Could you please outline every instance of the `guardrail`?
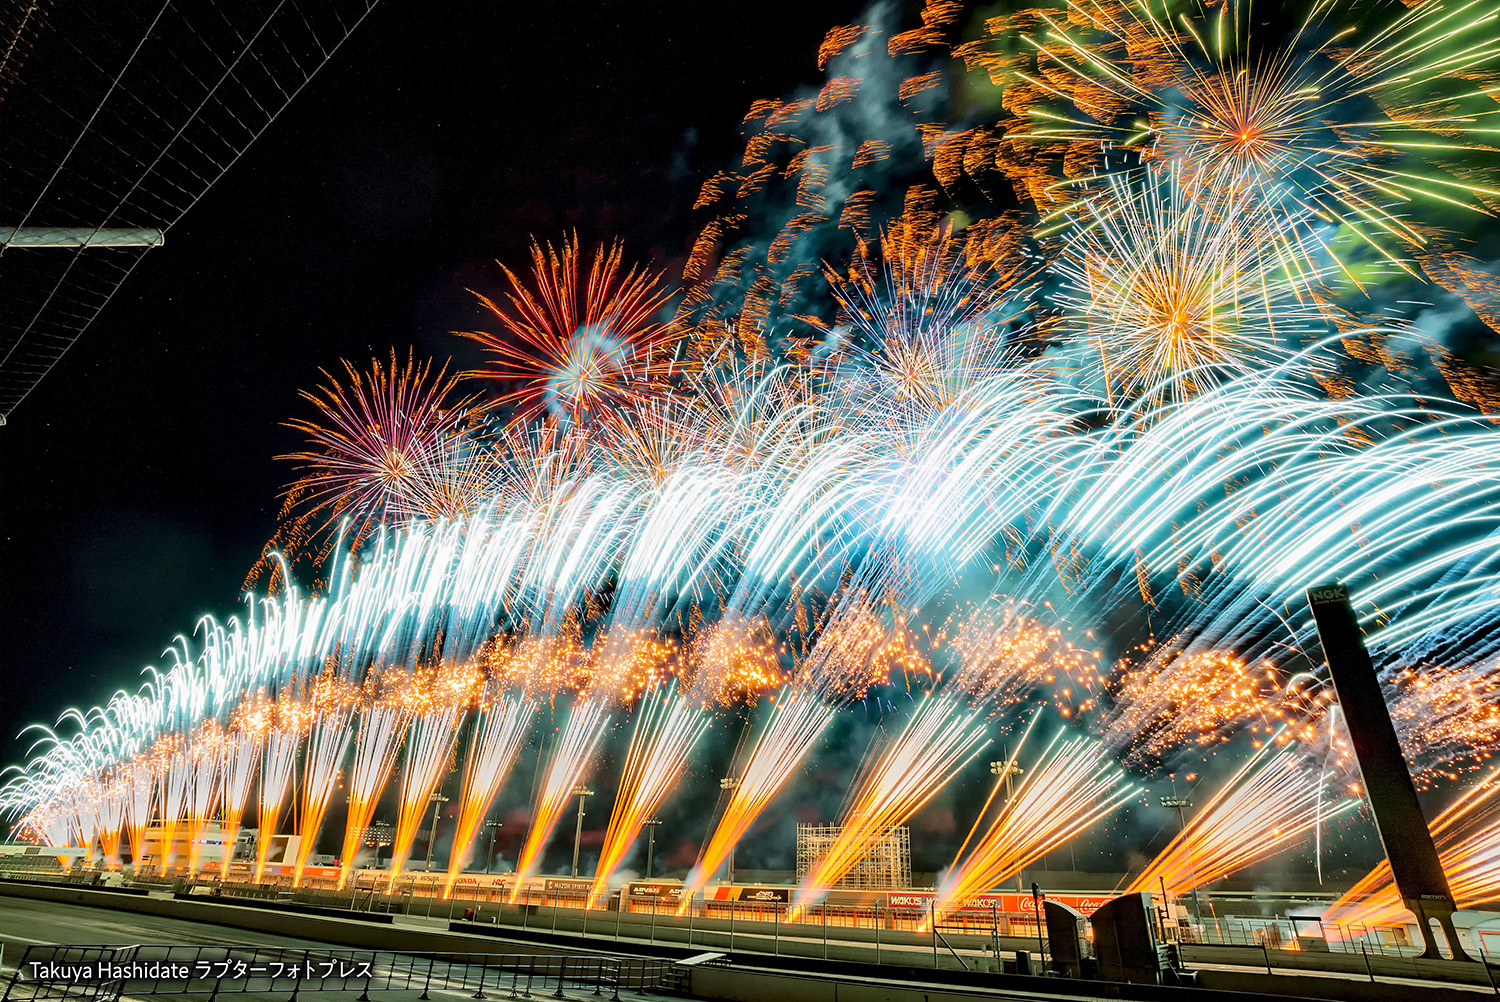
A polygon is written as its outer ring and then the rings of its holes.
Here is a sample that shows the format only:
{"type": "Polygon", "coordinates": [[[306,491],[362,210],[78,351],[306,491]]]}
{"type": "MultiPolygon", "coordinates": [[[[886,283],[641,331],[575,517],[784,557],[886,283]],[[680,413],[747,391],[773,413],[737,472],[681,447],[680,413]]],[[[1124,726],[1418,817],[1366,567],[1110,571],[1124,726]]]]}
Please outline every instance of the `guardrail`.
{"type": "Polygon", "coordinates": [[[63,999],[114,1002],[127,995],[201,996],[212,1002],[226,995],[286,993],[288,1002],[309,991],[358,993],[358,1002],[376,1002],[373,992],[395,997],[420,992],[415,999],[427,1002],[433,992],[463,992],[480,1001],[494,995],[509,999],[597,997],[619,1002],[622,991],[669,993],[677,989],[672,963],[653,959],[575,955],[526,955],[398,952],[375,950],[198,947],[186,946],[32,946],[26,949],[0,997],[0,1002],[43,1002],[63,999]]]}
{"type": "MultiPolygon", "coordinates": [[[[383,880],[360,879],[342,891],[179,879],[167,888],[199,900],[384,922],[394,913],[448,919],[452,931],[471,932],[483,927],[611,940],[630,940],[664,946],[829,958],[854,950],[872,951],[875,963],[916,963],[932,968],[959,968],[998,973],[1012,965],[1007,955],[1023,949],[1035,957],[1036,929],[1033,916],[1015,916],[998,909],[957,915],[922,929],[920,911],[812,904],[795,923],[786,923],[788,904],[777,901],[695,900],[685,909],[668,896],[632,897],[622,912],[618,895],[604,908],[584,909],[584,896],[553,892],[548,899],[508,903],[497,888],[460,884],[450,898],[441,897],[441,877],[402,878],[393,889],[383,880]]],[[[1500,996],[1496,957],[1475,946],[1477,965],[1456,967],[1418,957],[1415,947],[1395,941],[1391,931],[1360,925],[1338,925],[1307,916],[1205,916],[1202,923],[1171,928],[1186,965],[1221,964],[1276,973],[1327,971],[1371,980],[1449,980],[1487,986],[1500,996]]],[[[17,882],[88,888],[90,880],[37,876],[17,882]]],[[[570,942],[545,936],[536,945],[544,950],[568,951],[570,942]]]]}

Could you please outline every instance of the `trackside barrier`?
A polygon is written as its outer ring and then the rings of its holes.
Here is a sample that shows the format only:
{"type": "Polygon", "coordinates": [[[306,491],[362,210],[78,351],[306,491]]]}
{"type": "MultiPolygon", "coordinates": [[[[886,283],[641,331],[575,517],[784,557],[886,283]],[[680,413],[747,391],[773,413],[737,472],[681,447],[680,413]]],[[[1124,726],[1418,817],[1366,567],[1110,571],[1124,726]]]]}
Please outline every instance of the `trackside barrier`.
{"type": "Polygon", "coordinates": [[[223,996],[249,994],[285,994],[289,1002],[308,992],[358,992],[358,1002],[380,1002],[379,995],[429,1001],[433,992],[463,992],[473,999],[596,998],[619,1002],[622,991],[662,993],[676,988],[670,964],[648,958],[552,955],[414,953],[374,950],[197,947],[187,946],[32,946],[26,949],[0,997],[3,1002],[42,1002],[55,999],[115,1001],[126,995],[201,996],[212,1002],[223,996]]]}

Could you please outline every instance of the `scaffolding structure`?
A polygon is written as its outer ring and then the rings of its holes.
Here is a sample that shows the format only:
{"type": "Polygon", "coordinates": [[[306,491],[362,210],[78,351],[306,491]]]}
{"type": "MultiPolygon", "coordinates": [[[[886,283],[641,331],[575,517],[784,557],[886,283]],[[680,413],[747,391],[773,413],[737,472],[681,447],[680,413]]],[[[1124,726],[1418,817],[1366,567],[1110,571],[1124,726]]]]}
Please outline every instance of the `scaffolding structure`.
{"type": "MultiPolygon", "coordinates": [[[[910,831],[906,826],[890,828],[877,838],[870,841],[869,848],[848,871],[829,886],[844,889],[877,890],[906,889],[911,887],[910,831]]],[[[835,843],[845,830],[844,826],[806,823],[798,823],[797,828],[797,881],[800,886],[807,877],[829,853],[835,843]]]]}

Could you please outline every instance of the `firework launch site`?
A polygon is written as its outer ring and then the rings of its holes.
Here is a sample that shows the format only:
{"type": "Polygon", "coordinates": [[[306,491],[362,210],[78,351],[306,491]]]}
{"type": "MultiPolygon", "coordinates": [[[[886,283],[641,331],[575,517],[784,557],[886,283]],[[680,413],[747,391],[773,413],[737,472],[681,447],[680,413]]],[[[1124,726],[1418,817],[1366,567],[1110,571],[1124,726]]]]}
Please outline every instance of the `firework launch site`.
{"type": "Polygon", "coordinates": [[[684,994],[740,1002],[958,1002],[977,997],[1191,999],[1204,992],[1414,1002],[1500,987],[1500,225],[1500,0],[908,0],[878,0],[812,32],[796,64],[728,49],[698,12],[582,4],[578,17],[495,4],[381,5],[372,0],[85,4],[0,0],[0,447],[5,534],[0,606],[7,716],[21,714],[0,781],[0,1000],[337,993],[372,1001],[684,994]],[[113,405],[97,379],[179,314],[173,295],[234,326],[260,301],[271,363],[248,376],[238,342],[177,333],[138,379],[140,407],[113,405]],[[291,233],[306,222],[293,198],[339,197],[317,241],[213,238],[174,228],[212,189],[250,207],[267,184],[291,233]],[[250,541],[238,549],[151,530],[134,562],[100,545],[138,491],[250,541]],[[212,369],[153,431],[160,451],[106,477],[188,354],[212,369]],[[378,262],[313,324],[290,277],[378,262]],[[569,72],[507,61],[534,22],[576,41],[569,72]],[[180,233],[193,252],[268,279],[216,285],[175,254],[180,233]],[[732,66],[762,65],[780,94],[735,101],[732,66]],[[378,155],[345,150],[351,115],[383,137],[378,155]],[[208,448],[182,416],[224,398],[208,448]],[[402,159],[394,108],[432,152],[402,159]],[[249,449],[250,400],[272,437],[249,449]],[[630,88],[637,65],[669,85],[630,88]],[[158,305],[110,301],[137,286],[158,305]],[[96,316],[127,336],[89,337],[96,316]]]}

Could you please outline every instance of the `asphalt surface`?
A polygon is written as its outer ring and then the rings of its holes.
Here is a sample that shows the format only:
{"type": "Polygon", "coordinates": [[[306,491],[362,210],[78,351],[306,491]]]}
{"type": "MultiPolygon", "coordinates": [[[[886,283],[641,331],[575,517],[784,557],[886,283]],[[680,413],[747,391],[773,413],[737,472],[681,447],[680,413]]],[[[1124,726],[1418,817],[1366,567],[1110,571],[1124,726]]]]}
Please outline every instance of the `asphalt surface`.
{"type": "Polygon", "coordinates": [[[6,896],[0,899],[0,943],[4,943],[4,967],[9,970],[26,946],[55,944],[120,946],[143,943],[204,946],[256,946],[306,949],[329,948],[332,944],[254,931],[213,925],[166,917],[130,913],[79,905],[6,896]]]}

